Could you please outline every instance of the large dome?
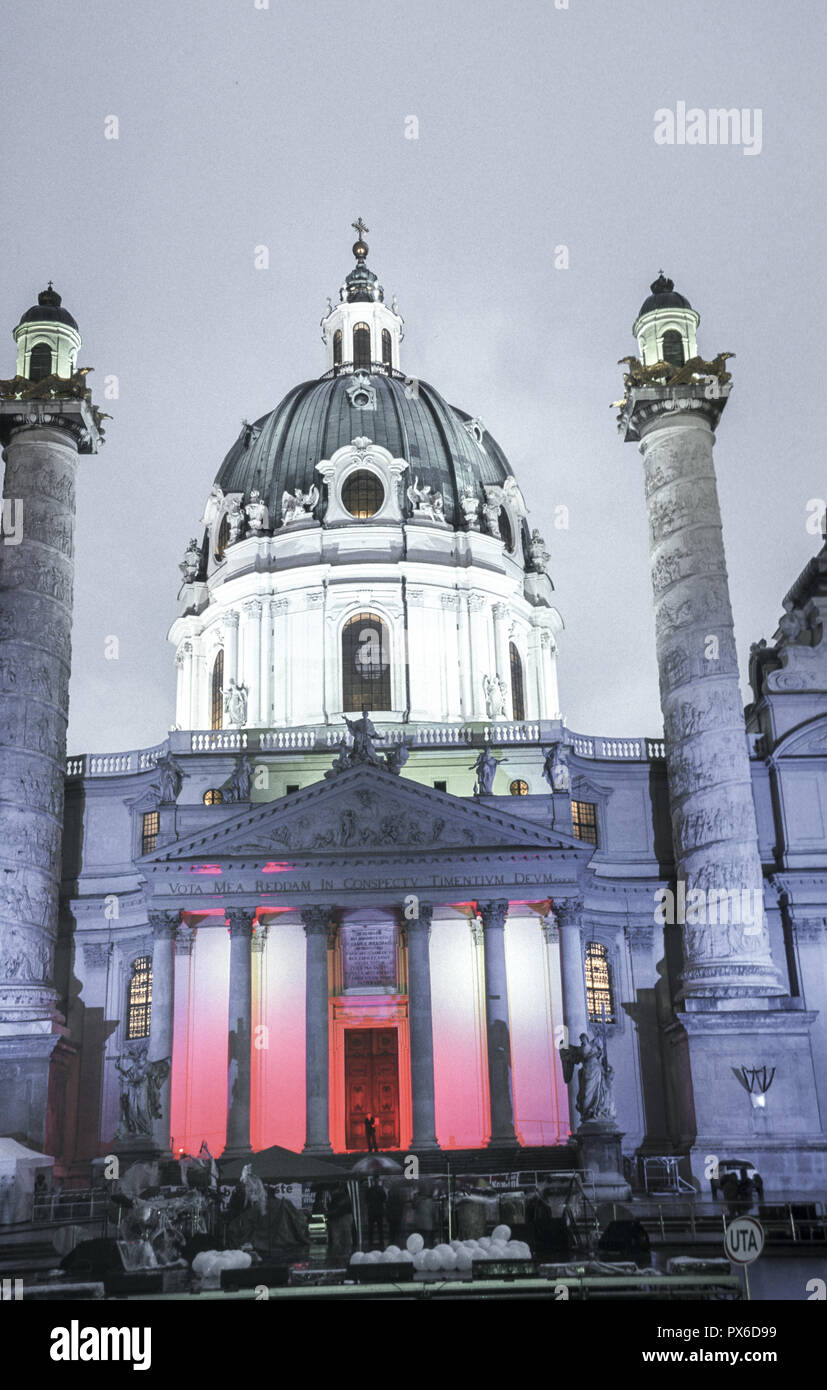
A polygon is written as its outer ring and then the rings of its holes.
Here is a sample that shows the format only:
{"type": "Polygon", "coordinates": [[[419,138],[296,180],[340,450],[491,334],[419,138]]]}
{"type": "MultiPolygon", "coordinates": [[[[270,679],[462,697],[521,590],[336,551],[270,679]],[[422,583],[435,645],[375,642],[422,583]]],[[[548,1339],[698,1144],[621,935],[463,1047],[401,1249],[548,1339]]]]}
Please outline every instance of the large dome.
{"type": "MultiPolygon", "coordinates": [[[[282,493],[322,486],[316,465],[361,435],[407,461],[406,484],[416,481],[443,494],[445,521],[456,529],[465,528],[459,498],[470,491],[484,504],[484,486],[501,484],[513,473],[499,445],[480,423],[446,402],[432,386],[396,371],[368,371],[333,374],[296,386],[273,411],[244,428],[227,455],[214,481],[225,493],[243,493],[245,503],[255,489],[269,508],[271,526],[280,526],[282,493]]],[[[324,514],[323,498],[314,512],[320,521],[324,514]]]]}

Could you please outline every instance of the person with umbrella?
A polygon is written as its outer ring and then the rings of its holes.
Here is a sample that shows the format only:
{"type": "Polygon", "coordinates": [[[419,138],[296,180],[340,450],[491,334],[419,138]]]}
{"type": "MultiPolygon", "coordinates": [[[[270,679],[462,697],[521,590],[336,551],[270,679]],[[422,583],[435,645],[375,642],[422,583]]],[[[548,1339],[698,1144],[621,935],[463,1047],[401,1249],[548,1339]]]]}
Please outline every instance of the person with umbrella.
{"type": "Polygon", "coordinates": [[[384,1220],[387,1198],[387,1194],[379,1179],[374,1177],[368,1186],[366,1202],[368,1219],[368,1244],[374,1248],[384,1249],[384,1220]],[[374,1232],[379,1232],[375,1241],[374,1232]]]}

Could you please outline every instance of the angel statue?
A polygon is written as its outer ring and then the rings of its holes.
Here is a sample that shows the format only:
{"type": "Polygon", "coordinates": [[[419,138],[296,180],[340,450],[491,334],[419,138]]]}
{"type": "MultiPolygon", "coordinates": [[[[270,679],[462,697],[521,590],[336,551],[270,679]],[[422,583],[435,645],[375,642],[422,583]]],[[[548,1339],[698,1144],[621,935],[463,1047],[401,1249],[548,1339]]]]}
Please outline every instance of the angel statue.
{"type": "Polygon", "coordinates": [[[418,476],[416,477],[413,484],[407,488],[406,493],[416,516],[426,517],[436,521],[444,521],[444,502],[441,492],[434,490],[428,484],[420,489],[418,476]]]}
{"type": "Polygon", "coordinates": [[[233,495],[228,498],[225,516],[229,530],[229,543],[234,544],[242,538],[245,522],[245,514],[242,508],[240,495],[233,495]]]}
{"type": "Polygon", "coordinates": [[[282,497],[282,522],[284,526],[294,522],[310,519],[311,515],[319,500],[319,492],[317,487],[314,483],[306,493],[298,486],[293,493],[284,490],[282,497]]]}
{"type": "Polygon", "coordinates": [[[353,742],[350,757],[352,763],[368,763],[379,768],[383,765],[375,749],[375,741],[380,737],[370,718],[365,707],[361,717],[356,720],[351,720],[344,715],[346,725],[353,738],[353,742]]]}
{"type": "Polygon", "coordinates": [[[260,535],[269,526],[269,515],[267,506],[261,499],[260,491],[253,489],[250,495],[250,500],[244,509],[251,532],[256,535],[260,535]]]}
{"type": "Polygon", "coordinates": [[[580,1064],[576,1108],[583,1124],[592,1121],[614,1121],[616,1113],[612,1092],[613,1068],[609,1065],[605,1041],[581,1032],[579,1046],[560,1045],[560,1053],[565,1083],[569,1084],[573,1079],[575,1065],[580,1064]]]}
{"type": "Polygon", "coordinates": [[[171,1058],[148,1061],[147,1047],[123,1054],[115,1059],[115,1066],[121,1077],[121,1124],[118,1137],[124,1138],[136,1135],[150,1135],[152,1131],[152,1119],[161,1117],[163,1112],[160,1099],[161,1086],[170,1073],[171,1058]]]}

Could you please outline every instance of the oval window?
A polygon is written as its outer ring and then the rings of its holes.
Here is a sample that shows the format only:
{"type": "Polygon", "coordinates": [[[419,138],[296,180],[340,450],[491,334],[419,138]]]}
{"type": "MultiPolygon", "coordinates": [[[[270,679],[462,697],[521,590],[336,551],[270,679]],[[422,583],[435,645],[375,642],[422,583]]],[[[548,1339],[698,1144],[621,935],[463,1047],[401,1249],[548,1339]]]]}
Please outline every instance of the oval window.
{"type": "Polygon", "coordinates": [[[353,516],[360,519],[366,519],[375,516],[381,508],[385,498],[384,488],[379,478],[374,474],[365,470],[357,470],[347,478],[342,489],[342,502],[346,510],[353,516]]]}

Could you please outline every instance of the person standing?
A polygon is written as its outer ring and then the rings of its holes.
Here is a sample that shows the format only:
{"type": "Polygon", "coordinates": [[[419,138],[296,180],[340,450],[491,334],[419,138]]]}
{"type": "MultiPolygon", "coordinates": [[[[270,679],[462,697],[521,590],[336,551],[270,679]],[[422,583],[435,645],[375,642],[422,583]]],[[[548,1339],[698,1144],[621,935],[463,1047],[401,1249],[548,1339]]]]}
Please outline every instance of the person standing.
{"type": "Polygon", "coordinates": [[[387,1195],[378,1178],[374,1178],[368,1188],[366,1201],[368,1220],[368,1245],[374,1249],[384,1249],[384,1221],[387,1199],[387,1195]]]}
{"type": "Polygon", "coordinates": [[[376,1132],[377,1121],[374,1113],[368,1113],[365,1117],[365,1128],[368,1152],[378,1152],[376,1132]]]}

